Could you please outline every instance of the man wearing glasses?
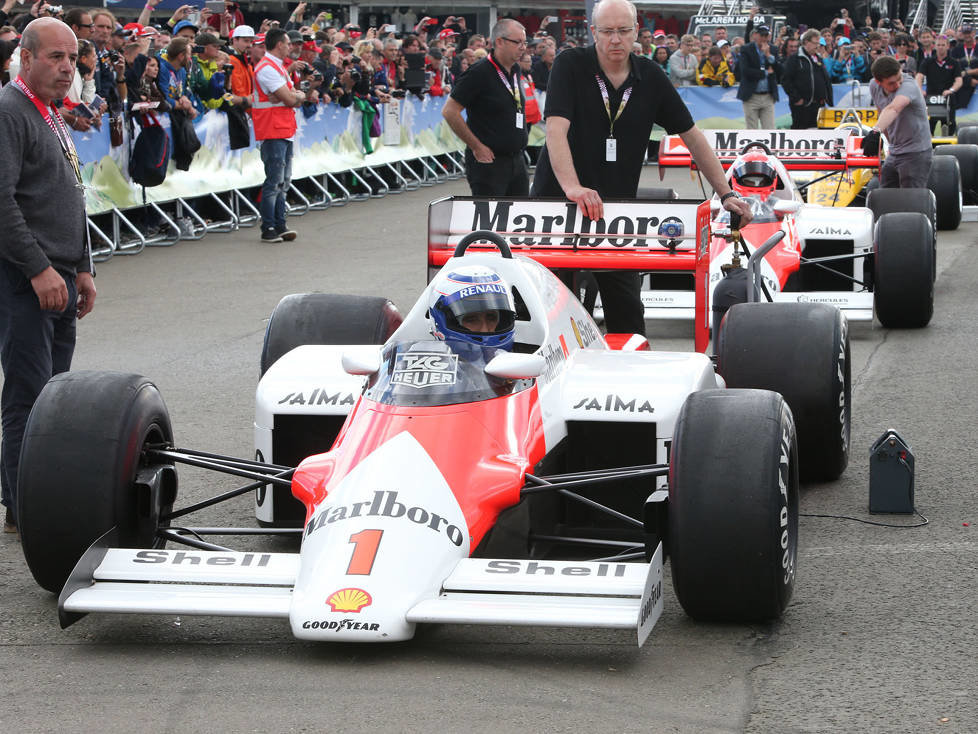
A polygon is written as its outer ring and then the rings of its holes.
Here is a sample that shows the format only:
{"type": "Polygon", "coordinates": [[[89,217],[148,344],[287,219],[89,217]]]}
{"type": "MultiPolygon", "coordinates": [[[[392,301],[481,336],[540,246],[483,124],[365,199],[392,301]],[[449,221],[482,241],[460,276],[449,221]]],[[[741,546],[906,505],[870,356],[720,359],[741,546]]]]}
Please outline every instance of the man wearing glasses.
{"type": "MultiPolygon", "coordinates": [[[[745,224],[750,218],[749,207],[732,192],[711,146],[694,123],[687,108],[659,65],[630,52],[637,32],[635,6],[626,0],[602,0],[593,10],[591,31],[596,41],[593,46],[565,50],[555,60],[546,103],[546,147],[540,154],[532,191],[532,196],[565,196],[576,204],[591,221],[603,218],[603,199],[635,199],[653,124],[658,124],[671,134],[680,134],[701,171],[720,197],[725,209],[740,213],[745,224]]],[[[608,333],[645,333],[644,309],[640,296],[640,275],[635,271],[595,273],[601,295],[608,333]]]]}
{"type": "Polygon", "coordinates": [[[488,57],[470,67],[456,82],[443,110],[443,116],[451,128],[466,144],[466,174],[473,196],[526,196],[530,187],[524,154],[527,142],[527,126],[525,120],[526,101],[520,81],[519,59],[526,48],[525,28],[513,19],[502,19],[491,29],[492,50],[488,57]],[[467,120],[462,119],[461,111],[467,109],[467,120]]]}

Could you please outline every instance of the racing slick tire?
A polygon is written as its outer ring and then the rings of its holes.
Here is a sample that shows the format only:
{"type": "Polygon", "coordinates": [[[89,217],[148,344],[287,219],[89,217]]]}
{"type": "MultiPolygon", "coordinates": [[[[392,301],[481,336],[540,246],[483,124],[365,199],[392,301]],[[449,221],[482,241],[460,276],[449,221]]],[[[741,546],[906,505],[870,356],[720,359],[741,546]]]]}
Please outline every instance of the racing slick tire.
{"type": "Polygon", "coordinates": [[[874,236],[874,303],[877,318],[885,328],[920,328],[928,325],[933,315],[935,275],[933,271],[934,264],[929,245],[930,234],[929,223],[923,215],[915,212],[885,214],[876,224],[874,236]]]}
{"type": "Polygon", "coordinates": [[[775,391],[783,395],[791,409],[797,429],[800,458],[800,475],[804,481],[830,481],[838,478],[848,466],[851,425],[851,368],[849,335],[846,318],[839,309],[826,304],[804,303],[746,303],[732,306],[723,321],[717,348],[717,370],[730,388],[757,388],[775,391]]]}
{"type": "Polygon", "coordinates": [[[956,230],[961,222],[962,208],[962,185],[960,167],[957,157],[945,155],[935,155],[932,159],[928,180],[928,187],[934,194],[936,201],[936,221],[938,230],[956,230]]]}
{"type": "Polygon", "coordinates": [[[958,144],[956,145],[945,145],[937,146],[934,151],[935,158],[939,156],[952,156],[958,161],[961,180],[961,188],[963,203],[972,204],[978,203],[978,145],[972,144],[958,144]]]}
{"type": "Polygon", "coordinates": [[[383,344],[393,333],[403,320],[395,305],[388,299],[380,297],[312,293],[286,295],[276,306],[267,325],[261,354],[260,377],[281,357],[296,347],[306,345],[346,345],[383,344]]]}
{"type": "Polygon", "coordinates": [[[892,213],[919,212],[926,215],[931,224],[932,230],[933,263],[932,272],[936,275],[937,215],[937,198],[930,189],[877,189],[867,195],[866,206],[873,212],[874,224],[883,214],[892,213]]]}
{"type": "Polygon", "coordinates": [[[937,202],[934,193],[929,189],[905,189],[879,188],[870,192],[867,196],[866,206],[873,212],[874,222],[878,220],[883,214],[898,212],[919,212],[925,214],[934,227],[936,241],[937,202]]]}
{"type": "Polygon", "coordinates": [[[780,618],[791,597],[795,579],[799,502],[798,451],[792,413],[781,395],[765,390],[720,390],[697,391],[688,396],[677,419],[671,452],[668,513],[668,543],[674,589],[684,611],[695,620],[721,622],[758,622],[780,618]]]}
{"type": "Polygon", "coordinates": [[[957,132],[957,141],[959,145],[972,144],[978,144],[978,125],[972,124],[968,124],[966,125],[959,125],[957,132]]]}
{"type": "Polygon", "coordinates": [[[151,548],[158,544],[156,536],[160,515],[170,512],[176,496],[176,475],[171,466],[154,505],[135,488],[137,472],[148,468],[143,451],[149,445],[173,445],[172,430],[168,411],[156,386],[144,376],[113,372],[78,371],[55,375],[42,390],[27,421],[19,466],[18,489],[18,511],[21,539],[26,562],[38,584],[49,591],[59,592],[79,559],[93,542],[115,526],[120,547],[151,548]]]}

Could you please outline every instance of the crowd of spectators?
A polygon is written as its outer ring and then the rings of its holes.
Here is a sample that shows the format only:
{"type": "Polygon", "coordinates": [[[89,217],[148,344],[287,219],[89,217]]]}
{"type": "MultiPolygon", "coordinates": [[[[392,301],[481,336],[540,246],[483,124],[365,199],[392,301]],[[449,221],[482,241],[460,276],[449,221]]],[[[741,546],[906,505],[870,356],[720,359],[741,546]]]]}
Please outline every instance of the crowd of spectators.
{"type": "MultiPolygon", "coordinates": [[[[79,61],[75,81],[63,102],[64,118],[74,130],[101,124],[102,112],[110,111],[114,142],[121,141],[121,121],[124,110],[181,110],[194,118],[211,109],[249,108],[253,102],[253,65],[264,55],[264,33],[279,26],[289,33],[290,51],[286,65],[297,87],[307,93],[303,113],[313,115],[317,105],[333,102],[348,107],[358,99],[376,107],[396,95],[448,95],[459,75],[488,54],[486,39],[458,15],[441,19],[398,14],[392,23],[369,27],[337,23],[327,11],[314,15],[300,2],[286,19],[261,18],[249,25],[236,1],[226,0],[223,14],[184,5],[166,19],[155,11],[160,0],[149,0],[138,18],[120,19],[107,9],[67,9],[38,0],[32,6],[19,6],[17,0],[4,0],[0,9],[0,85],[15,77],[19,61],[16,46],[20,31],[33,17],[56,16],[68,23],[79,40],[79,61]]],[[[831,83],[869,82],[873,60],[889,54],[929,93],[950,96],[952,108],[966,106],[978,81],[974,28],[966,24],[940,35],[928,27],[907,29],[899,19],[857,22],[844,10],[829,25],[820,29],[814,56],[822,63],[831,83]]],[[[668,33],[645,17],[633,51],[658,63],[675,86],[736,86],[742,82],[742,53],[757,40],[763,26],[753,27],[754,9],[744,36],[729,36],[724,26],[698,36],[668,33]]],[[[559,42],[544,30],[534,31],[520,64],[526,90],[546,91],[555,55],[577,45],[573,39],[559,42]]],[[[783,71],[786,59],[803,52],[799,45],[806,26],[783,26],[775,29],[766,48],[776,84],[784,86],[783,71]]]]}
{"type": "MultiPolygon", "coordinates": [[[[79,60],[75,83],[61,104],[65,120],[75,130],[84,131],[100,123],[106,110],[113,125],[120,124],[117,145],[121,140],[121,122],[126,111],[136,116],[178,110],[194,119],[210,109],[247,109],[253,105],[254,65],[265,55],[264,35],[273,28],[281,28],[289,34],[289,56],[284,62],[296,86],[306,94],[301,110],[310,117],[319,105],[334,102],[345,107],[366,102],[375,108],[395,96],[448,96],[457,77],[488,54],[485,36],[468,27],[465,17],[430,18],[398,15],[397,22],[371,27],[335,23],[329,13],[307,14],[307,4],[301,1],[286,19],[262,18],[249,25],[237,2],[226,0],[223,14],[185,4],[167,18],[154,17],[160,0],[149,0],[138,18],[121,19],[106,9],[67,9],[39,0],[15,16],[11,14],[18,0],[4,0],[0,13],[0,86],[18,74],[17,38],[27,23],[37,17],[58,17],[71,27],[79,42],[79,60]]],[[[520,61],[525,89],[545,91],[557,48],[553,38],[539,32],[520,61]]]]}

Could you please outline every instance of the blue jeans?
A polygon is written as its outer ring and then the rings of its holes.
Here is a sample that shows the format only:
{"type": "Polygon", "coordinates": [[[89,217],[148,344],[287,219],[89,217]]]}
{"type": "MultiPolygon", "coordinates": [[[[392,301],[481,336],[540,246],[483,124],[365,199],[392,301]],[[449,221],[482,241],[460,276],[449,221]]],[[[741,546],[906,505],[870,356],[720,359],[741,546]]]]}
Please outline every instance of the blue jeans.
{"type": "Polygon", "coordinates": [[[264,165],[266,178],[262,186],[262,198],[260,204],[261,226],[263,231],[274,230],[279,231],[286,228],[287,193],[290,187],[292,166],[293,142],[289,140],[277,139],[261,140],[260,149],[261,159],[264,165]]]}
{"type": "Polygon", "coordinates": [[[68,305],[64,312],[42,311],[30,282],[17,267],[6,261],[0,261],[0,355],[4,376],[2,395],[2,444],[0,448],[0,483],[2,487],[2,503],[13,510],[16,506],[17,486],[20,451],[28,416],[41,390],[52,376],[69,370],[75,345],[77,292],[74,277],[65,277],[68,291],[68,305]]]}

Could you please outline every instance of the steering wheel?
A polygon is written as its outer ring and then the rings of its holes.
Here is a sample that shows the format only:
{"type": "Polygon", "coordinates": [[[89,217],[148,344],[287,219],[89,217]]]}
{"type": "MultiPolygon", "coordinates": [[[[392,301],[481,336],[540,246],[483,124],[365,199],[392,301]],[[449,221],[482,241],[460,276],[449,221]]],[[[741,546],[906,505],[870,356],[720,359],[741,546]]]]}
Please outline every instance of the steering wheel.
{"type": "Polygon", "coordinates": [[[740,156],[744,154],[749,150],[753,148],[758,148],[762,150],[769,155],[772,155],[772,151],[767,144],[761,141],[750,141],[743,146],[740,152],[740,156]]]}
{"type": "Polygon", "coordinates": [[[512,259],[512,253],[509,244],[497,233],[487,230],[476,230],[464,236],[457,245],[453,254],[454,257],[459,257],[463,255],[471,244],[478,241],[487,241],[495,245],[499,250],[503,258],[508,259],[512,259]]]}

